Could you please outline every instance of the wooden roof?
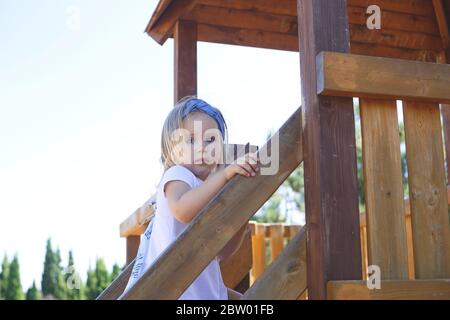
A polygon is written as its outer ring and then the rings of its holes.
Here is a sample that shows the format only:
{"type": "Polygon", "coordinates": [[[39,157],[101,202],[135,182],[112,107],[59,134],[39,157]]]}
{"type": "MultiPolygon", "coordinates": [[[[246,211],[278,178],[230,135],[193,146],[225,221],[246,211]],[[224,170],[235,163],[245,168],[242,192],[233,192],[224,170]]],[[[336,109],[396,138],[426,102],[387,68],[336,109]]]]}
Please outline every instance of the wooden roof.
{"type": "MultiPolygon", "coordinates": [[[[267,48],[294,51],[298,51],[296,0],[160,0],[146,29],[147,33],[160,44],[164,44],[167,39],[173,36],[174,26],[179,19],[190,20],[197,22],[197,36],[199,41],[267,48]]],[[[432,61],[441,52],[450,47],[449,28],[446,17],[450,17],[450,0],[348,0],[348,12],[352,53],[365,54],[432,61]],[[374,4],[379,5],[382,11],[382,30],[368,30],[366,26],[366,8],[374,4]]]]}

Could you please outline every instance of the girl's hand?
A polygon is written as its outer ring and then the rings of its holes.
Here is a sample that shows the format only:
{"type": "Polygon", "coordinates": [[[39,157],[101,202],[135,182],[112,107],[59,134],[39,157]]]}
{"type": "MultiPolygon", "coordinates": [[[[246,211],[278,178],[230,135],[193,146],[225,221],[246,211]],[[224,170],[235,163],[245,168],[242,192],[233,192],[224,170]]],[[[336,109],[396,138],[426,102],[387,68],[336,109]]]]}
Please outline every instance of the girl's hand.
{"type": "Polygon", "coordinates": [[[248,153],[243,156],[237,159],[224,169],[225,177],[227,181],[234,177],[237,174],[248,177],[255,176],[257,171],[259,171],[259,167],[257,155],[256,153],[248,153]]]}

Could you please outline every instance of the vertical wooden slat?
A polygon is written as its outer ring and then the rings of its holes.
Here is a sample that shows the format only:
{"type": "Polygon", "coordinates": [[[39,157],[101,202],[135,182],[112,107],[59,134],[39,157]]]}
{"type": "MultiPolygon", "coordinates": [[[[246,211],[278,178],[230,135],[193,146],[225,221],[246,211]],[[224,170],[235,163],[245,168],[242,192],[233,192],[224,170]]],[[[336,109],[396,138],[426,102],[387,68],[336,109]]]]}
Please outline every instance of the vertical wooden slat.
{"type": "Polygon", "coordinates": [[[362,260],[361,258],[362,264],[362,279],[365,280],[367,279],[367,275],[368,271],[367,266],[368,268],[367,251],[367,243],[366,228],[365,226],[361,226],[360,231],[361,244],[362,260]]]}
{"type": "Polygon", "coordinates": [[[274,261],[279,254],[283,249],[284,247],[283,226],[282,224],[274,224],[270,226],[270,246],[272,261],[274,261]]]}
{"type": "MultiPolygon", "coordinates": [[[[450,180],[450,104],[441,104],[440,107],[442,118],[443,126],[444,140],[445,148],[446,170],[447,178],[446,183],[449,184],[450,180]]],[[[447,60],[445,53],[444,51],[437,55],[437,63],[446,64],[447,60]]]]}
{"type": "Polygon", "coordinates": [[[253,265],[251,271],[251,284],[264,272],[265,266],[266,245],[265,242],[265,226],[262,224],[254,224],[254,234],[252,234],[252,255],[253,265]]]}
{"type": "Polygon", "coordinates": [[[406,233],[407,237],[408,263],[408,269],[409,279],[413,280],[414,278],[415,280],[414,261],[413,245],[412,226],[411,215],[409,214],[405,216],[406,222],[406,233]]]}
{"type": "Polygon", "coordinates": [[[126,238],[126,263],[127,265],[131,263],[133,261],[137,254],[140,243],[140,236],[129,236],[127,237],[126,238]]]}
{"type": "Polygon", "coordinates": [[[360,99],[363,161],[363,167],[365,187],[366,222],[367,238],[368,264],[379,266],[381,273],[381,279],[387,280],[394,279],[408,279],[406,232],[404,209],[400,147],[400,142],[396,101],[392,100],[360,99]]]}
{"type": "Polygon", "coordinates": [[[302,100],[304,115],[305,187],[306,222],[308,233],[308,294],[310,299],[327,299],[326,282],[335,279],[361,279],[361,253],[360,246],[355,134],[353,103],[351,98],[326,97],[317,95],[316,55],[323,51],[350,53],[350,42],[346,0],[297,0],[299,40],[300,53],[302,100]]]}
{"type": "Polygon", "coordinates": [[[403,108],[405,127],[408,173],[413,236],[415,267],[415,275],[417,279],[432,278],[450,278],[450,236],[448,210],[442,138],[439,107],[435,104],[405,101],[403,108]]]}
{"type": "Polygon", "coordinates": [[[174,28],[174,102],[176,102],[185,96],[190,95],[197,95],[197,25],[195,21],[178,20],[174,28]]]}

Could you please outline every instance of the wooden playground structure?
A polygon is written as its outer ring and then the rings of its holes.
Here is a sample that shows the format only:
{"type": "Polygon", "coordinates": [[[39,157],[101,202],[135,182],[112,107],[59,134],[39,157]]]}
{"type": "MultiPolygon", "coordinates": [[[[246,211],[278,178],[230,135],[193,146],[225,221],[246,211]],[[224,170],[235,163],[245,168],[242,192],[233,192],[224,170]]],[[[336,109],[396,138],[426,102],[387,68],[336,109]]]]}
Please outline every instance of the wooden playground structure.
{"type": "MultiPolygon", "coordinates": [[[[186,230],[160,257],[126,295],[123,299],[177,299],[209,262],[270,197],[293,171],[304,161],[306,226],[294,226],[251,223],[252,231],[236,254],[220,264],[226,285],[244,293],[244,299],[450,299],[450,241],[448,180],[450,167],[450,0],[160,0],[146,29],[147,33],[162,46],[169,37],[174,40],[174,101],[197,92],[197,42],[201,41],[299,52],[302,95],[302,105],[279,130],[279,169],[276,175],[258,175],[252,179],[236,176],[221,190],[190,224],[186,230]],[[361,124],[365,201],[365,213],[360,213],[358,206],[357,169],[353,98],[359,98],[361,124]],[[405,130],[409,199],[403,197],[402,172],[397,104],[401,99],[405,130]],[[381,29],[370,29],[366,23],[370,16],[366,9],[375,4],[380,10],[381,29]],[[368,266],[378,266],[381,287],[368,287],[368,266]],[[266,238],[270,244],[272,263],[266,266],[266,238]]],[[[127,266],[119,276],[97,299],[116,299],[123,291],[129,276],[142,232],[154,212],[153,196],[120,225],[121,236],[127,238],[127,266]]],[[[258,152],[270,150],[272,138],[258,152]]],[[[244,152],[242,145],[229,145],[244,152]]]]}

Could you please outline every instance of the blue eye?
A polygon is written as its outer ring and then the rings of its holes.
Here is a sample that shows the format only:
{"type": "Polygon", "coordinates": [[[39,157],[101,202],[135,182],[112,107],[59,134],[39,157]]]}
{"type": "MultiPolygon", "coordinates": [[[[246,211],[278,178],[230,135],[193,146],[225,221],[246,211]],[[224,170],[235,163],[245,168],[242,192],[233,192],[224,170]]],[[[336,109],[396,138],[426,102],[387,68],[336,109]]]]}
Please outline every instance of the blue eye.
{"type": "Polygon", "coordinates": [[[194,138],[191,136],[192,137],[188,137],[186,142],[189,143],[193,144],[194,142],[194,138]]]}

